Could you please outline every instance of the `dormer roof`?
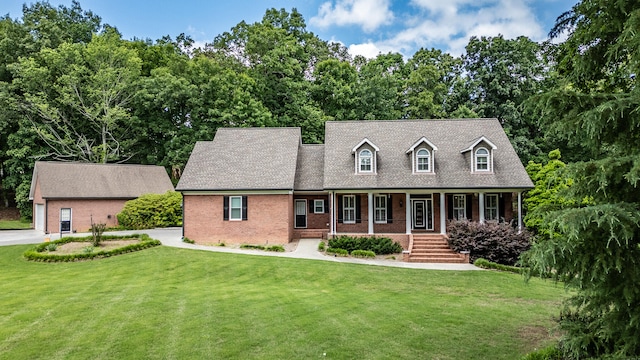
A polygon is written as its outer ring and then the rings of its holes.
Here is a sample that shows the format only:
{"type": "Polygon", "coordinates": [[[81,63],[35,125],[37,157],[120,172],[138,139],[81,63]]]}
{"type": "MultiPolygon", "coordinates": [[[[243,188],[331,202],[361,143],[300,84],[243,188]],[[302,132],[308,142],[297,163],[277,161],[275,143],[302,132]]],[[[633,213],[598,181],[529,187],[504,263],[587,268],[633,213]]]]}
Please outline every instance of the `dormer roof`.
{"type": "Polygon", "coordinates": [[[352,150],[352,154],[354,153],[365,144],[367,144],[371,147],[377,152],[378,151],[380,151],[380,149],[368,139],[366,138],[365,138],[357,144],[352,150]]]}
{"type": "Polygon", "coordinates": [[[432,143],[425,137],[423,135],[423,137],[413,144],[406,152],[407,154],[415,150],[415,148],[422,144],[422,143],[426,143],[432,150],[438,150],[436,146],[432,143]]]}
{"type": "Polygon", "coordinates": [[[483,135],[476,139],[472,141],[470,145],[459,152],[463,153],[468,151],[472,151],[479,143],[484,142],[492,148],[492,150],[496,150],[497,146],[489,140],[483,135]]]}

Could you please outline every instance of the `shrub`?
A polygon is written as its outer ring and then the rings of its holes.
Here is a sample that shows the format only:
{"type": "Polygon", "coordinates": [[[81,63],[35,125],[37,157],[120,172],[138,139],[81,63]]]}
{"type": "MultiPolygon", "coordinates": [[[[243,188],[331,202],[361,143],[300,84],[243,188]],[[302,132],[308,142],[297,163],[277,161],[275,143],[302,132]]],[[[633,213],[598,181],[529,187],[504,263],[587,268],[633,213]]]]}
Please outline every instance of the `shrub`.
{"type": "Polygon", "coordinates": [[[169,191],[164,194],[145,194],[134,200],[127,201],[122,211],[117,214],[118,223],[121,227],[129,229],[146,229],[159,227],[182,226],[182,196],[179,192],[169,191]]]}
{"type": "Polygon", "coordinates": [[[94,246],[90,245],[91,246],[87,246],[83,248],[83,253],[87,254],[92,253],[93,253],[94,249],[94,246]]]}
{"type": "Polygon", "coordinates": [[[351,256],[361,258],[375,258],[376,254],[372,251],[366,250],[354,250],[351,252],[351,256]]]}
{"type": "Polygon", "coordinates": [[[243,245],[240,246],[241,249],[250,249],[265,250],[265,247],[261,245],[241,244],[243,245]]]}
{"type": "Polygon", "coordinates": [[[182,241],[186,243],[193,244],[195,244],[195,241],[190,239],[187,237],[183,237],[182,241]]]}
{"type": "Polygon", "coordinates": [[[323,252],[325,249],[325,245],[324,241],[321,241],[318,246],[318,251],[319,251],[323,252]]]}
{"type": "Polygon", "coordinates": [[[488,222],[483,224],[466,220],[456,220],[449,223],[447,229],[449,236],[449,245],[455,251],[470,251],[470,257],[471,263],[480,258],[483,258],[489,261],[505,265],[515,265],[517,262],[521,253],[529,249],[530,245],[530,234],[525,231],[518,233],[516,229],[505,223],[488,222]]]}
{"type": "Polygon", "coordinates": [[[265,248],[266,251],[279,252],[284,252],[285,250],[283,246],[281,245],[272,245],[274,246],[269,246],[265,248]]]}
{"type": "Polygon", "coordinates": [[[44,248],[49,252],[53,252],[57,250],[57,246],[59,246],[55,243],[50,243],[44,248]]]}
{"type": "Polygon", "coordinates": [[[96,224],[92,223],[91,225],[92,241],[91,241],[93,246],[95,247],[99,246],[102,239],[103,234],[106,228],[106,224],[102,223],[96,224]]]}
{"type": "Polygon", "coordinates": [[[502,271],[511,272],[519,274],[522,274],[526,269],[520,267],[505,265],[500,264],[492,262],[482,258],[478,258],[474,263],[475,266],[485,269],[490,269],[502,271]]]}
{"type": "Polygon", "coordinates": [[[342,235],[329,240],[329,248],[338,248],[347,250],[349,252],[356,250],[367,250],[372,251],[376,254],[384,255],[389,254],[399,253],[403,251],[401,245],[389,238],[385,237],[354,237],[342,235]]]}
{"type": "Polygon", "coordinates": [[[348,256],[349,254],[349,252],[347,250],[339,248],[335,248],[329,247],[326,252],[330,254],[333,254],[341,256],[348,256]]]}

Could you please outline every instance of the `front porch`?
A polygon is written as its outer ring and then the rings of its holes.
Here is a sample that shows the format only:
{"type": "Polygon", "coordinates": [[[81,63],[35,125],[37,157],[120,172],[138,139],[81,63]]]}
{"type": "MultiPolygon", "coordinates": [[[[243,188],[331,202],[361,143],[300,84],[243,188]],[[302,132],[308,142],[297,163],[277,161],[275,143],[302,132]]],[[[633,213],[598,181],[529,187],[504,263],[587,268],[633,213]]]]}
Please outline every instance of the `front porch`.
{"type": "Polygon", "coordinates": [[[521,192],[507,191],[503,189],[493,189],[480,192],[472,190],[440,192],[361,192],[333,191],[321,196],[294,196],[294,239],[314,237],[325,239],[340,235],[361,236],[380,236],[388,237],[399,243],[405,250],[405,261],[418,262],[465,262],[465,256],[452,252],[446,241],[446,230],[447,220],[460,219],[468,219],[481,222],[492,221],[517,221],[518,228],[522,229],[521,192]],[[515,203],[514,195],[518,196],[515,203]]]}

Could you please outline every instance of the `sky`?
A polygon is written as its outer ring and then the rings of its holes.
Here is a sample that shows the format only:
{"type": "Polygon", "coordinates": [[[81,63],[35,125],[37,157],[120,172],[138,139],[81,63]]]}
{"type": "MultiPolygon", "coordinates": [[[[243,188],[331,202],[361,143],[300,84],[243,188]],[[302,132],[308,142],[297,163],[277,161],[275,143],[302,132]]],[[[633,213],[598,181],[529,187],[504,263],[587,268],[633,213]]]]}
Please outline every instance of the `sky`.
{"type": "MultiPolygon", "coordinates": [[[[248,23],[260,22],[267,9],[272,8],[290,10],[296,8],[305,18],[307,29],[323,40],[339,42],[346,46],[352,55],[361,55],[371,58],[380,53],[397,52],[409,58],[420,48],[436,48],[457,56],[462,55],[470,37],[495,36],[500,34],[509,39],[524,35],[535,41],[545,41],[557,17],[576,4],[577,0],[407,0],[403,1],[385,0],[186,0],[177,1],[156,0],[79,0],[83,10],[90,10],[102,18],[103,23],[116,27],[126,39],[138,38],[156,40],[168,34],[173,38],[182,33],[189,35],[200,45],[210,42],[218,35],[229,30],[243,20],[248,23]]],[[[0,15],[8,14],[13,19],[22,18],[22,4],[35,2],[31,0],[0,0],[0,15]]],[[[51,5],[71,6],[71,0],[48,0],[51,5]]]]}

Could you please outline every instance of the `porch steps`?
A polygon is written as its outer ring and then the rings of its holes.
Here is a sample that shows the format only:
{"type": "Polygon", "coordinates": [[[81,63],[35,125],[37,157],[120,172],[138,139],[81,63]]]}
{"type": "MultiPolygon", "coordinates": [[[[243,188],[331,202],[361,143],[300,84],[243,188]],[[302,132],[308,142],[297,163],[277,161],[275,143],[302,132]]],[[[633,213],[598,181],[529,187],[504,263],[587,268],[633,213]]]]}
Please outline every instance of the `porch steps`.
{"type": "Polygon", "coordinates": [[[409,262],[436,263],[468,263],[464,255],[454,252],[448,245],[445,235],[439,234],[413,234],[413,245],[410,251],[409,258],[409,262]]]}

